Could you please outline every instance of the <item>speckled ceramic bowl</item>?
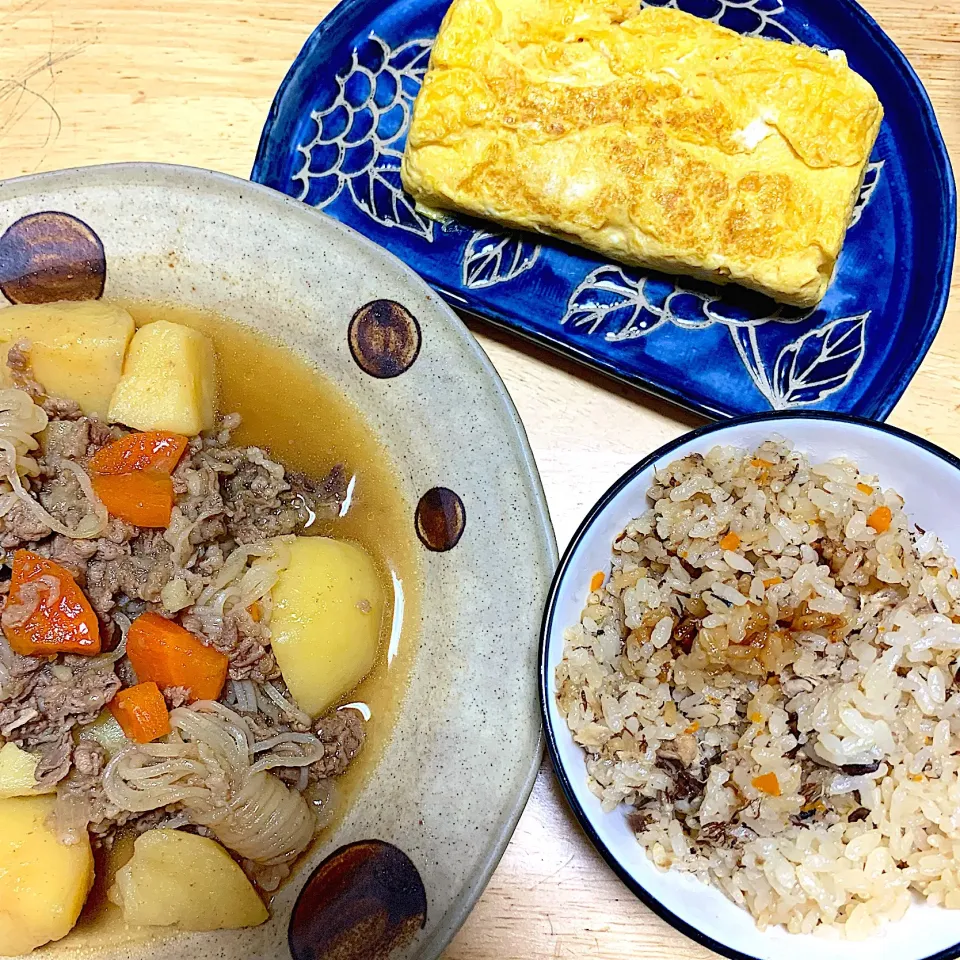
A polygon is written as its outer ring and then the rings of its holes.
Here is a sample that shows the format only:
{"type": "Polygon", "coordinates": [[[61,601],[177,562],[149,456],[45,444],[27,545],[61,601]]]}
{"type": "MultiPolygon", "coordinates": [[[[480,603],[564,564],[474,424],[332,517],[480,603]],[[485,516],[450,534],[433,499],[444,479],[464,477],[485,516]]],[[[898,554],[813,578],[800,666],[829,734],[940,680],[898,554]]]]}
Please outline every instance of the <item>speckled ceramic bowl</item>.
{"type": "MultiPolygon", "coordinates": [[[[354,231],[267,188],[211,172],[160,165],[127,164],[43,174],[0,183],[0,290],[9,302],[96,298],[157,300],[218,313],[278,339],[320,369],[360,411],[395,463],[422,554],[422,619],[408,684],[392,736],[346,814],[273,901],[271,921],[259,928],[103,947],[95,937],[83,940],[82,953],[116,958],[288,958],[292,942],[299,960],[323,960],[329,941],[339,939],[338,959],[436,958],[467,915],[501,856],[532,785],[541,755],[541,732],[536,693],[536,648],[540,614],[556,559],[556,549],[538,474],[520,421],[503,384],[469,332],[413,271],[354,231]]],[[[75,954],[69,938],[44,956],[75,954]]]]}

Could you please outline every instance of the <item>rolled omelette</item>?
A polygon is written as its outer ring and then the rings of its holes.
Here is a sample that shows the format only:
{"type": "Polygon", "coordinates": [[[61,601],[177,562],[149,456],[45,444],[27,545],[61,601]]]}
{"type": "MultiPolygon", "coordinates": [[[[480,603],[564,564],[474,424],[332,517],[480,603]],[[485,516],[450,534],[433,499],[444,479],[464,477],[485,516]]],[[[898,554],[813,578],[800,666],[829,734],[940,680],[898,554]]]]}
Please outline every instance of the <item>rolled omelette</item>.
{"type": "Polygon", "coordinates": [[[883,116],[883,108],[870,84],[847,66],[843,52],[823,53],[802,45],[748,37],[675,9],[640,6],[639,0],[454,0],[444,19],[415,106],[401,169],[403,184],[424,213],[461,212],[579,244],[622,263],[748,287],[787,304],[812,308],[823,298],[833,274],[883,116]]]}

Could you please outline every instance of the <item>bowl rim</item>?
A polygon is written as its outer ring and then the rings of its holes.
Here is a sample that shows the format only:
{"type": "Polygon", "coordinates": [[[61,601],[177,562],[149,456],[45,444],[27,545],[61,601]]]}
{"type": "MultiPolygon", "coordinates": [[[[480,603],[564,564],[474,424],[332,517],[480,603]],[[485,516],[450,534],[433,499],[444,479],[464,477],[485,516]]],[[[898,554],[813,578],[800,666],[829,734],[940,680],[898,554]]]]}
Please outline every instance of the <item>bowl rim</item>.
{"type": "MultiPolygon", "coordinates": [[[[205,167],[153,161],[130,161],[82,165],[0,179],[0,200],[25,186],[36,184],[39,192],[73,178],[92,178],[97,185],[131,184],[144,177],[154,177],[162,187],[165,182],[180,181],[186,186],[211,185],[235,193],[233,203],[250,193],[286,211],[285,216],[321,223],[326,230],[361,246],[390,265],[444,316],[451,333],[487,377],[513,428],[515,447],[533,493],[530,505],[548,567],[555,569],[559,551],[542,480],[525,427],[509,391],[490,358],[456,312],[410,266],[360,232],[310,206],[264,184],[205,167]]],[[[476,906],[511,841],[537,779],[544,758],[544,737],[542,723],[538,723],[537,741],[524,776],[511,802],[503,809],[501,828],[491,831],[485,855],[474,874],[464,883],[456,900],[443,915],[435,934],[418,947],[417,960],[434,960],[442,954],[476,906]]]]}
{"type": "MultiPolygon", "coordinates": [[[[580,524],[564,551],[549,590],[541,626],[539,660],[539,683],[540,705],[549,758],[564,796],[579,825],[608,866],[634,895],[655,914],[694,942],[731,960],[761,960],[754,956],[704,933],[684,920],[633,877],[594,828],[592,819],[578,800],[569,771],[561,758],[557,734],[551,718],[550,705],[553,699],[552,671],[549,662],[549,639],[554,627],[555,611],[573,555],[589,530],[618,494],[652,465],[687,443],[747,424],[800,420],[821,420],[840,423],[852,428],[873,430],[909,443],[941,459],[960,473],[960,458],[935,444],[900,428],[862,417],[828,411],[795,410],[791,411],[769,411],[707,424],[679,436],[663,444],[627,470],[601,495],[580,524]]],[[[960,940],[951,946],[923,957],[918,960],[956,960],[960,955],[960,940]]]]}

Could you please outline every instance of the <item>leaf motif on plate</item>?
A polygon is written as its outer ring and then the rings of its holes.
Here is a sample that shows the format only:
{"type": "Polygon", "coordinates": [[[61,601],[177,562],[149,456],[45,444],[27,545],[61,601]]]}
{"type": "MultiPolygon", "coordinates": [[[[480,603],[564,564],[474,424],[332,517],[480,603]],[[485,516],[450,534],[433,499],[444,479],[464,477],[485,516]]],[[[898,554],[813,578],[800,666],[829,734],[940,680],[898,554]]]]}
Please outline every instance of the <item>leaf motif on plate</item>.
{"type": "Polygon", "coordinates": [[[417,211],[414,200],[403,190],[400,175],[400,166],[402,155],[388,148],[377,157],[362,177],[351,178],[348,182],[355,204],[373,219],[383,224],[397,227],[432,241],[434,222],[417,211]]]}
{"type": "Polygon", "coordinates": [[[647,335],[663,320],[663,310],[650,303],[644,293],[645,278],[631,279],[618,267],[608,265],[593,270],[572,293],[560,323],[594,334],[603,326],[618,327],[605,333],[605,340],[612,341],[633,339],[647,335]]]}
{"type": "Polygon", "coordinates": [[[292,179],[300,184],[298,198],[323,209],[348,189],[355,205],[379,225],[408,231],[432,242],[435,223],[418,212],[412,199],[403,191],[399,171],[413,104],[427,68],[433,40],[413,39],[393,49],[373,32],[351,54],[350,64],[336,75],[329,90],[317,95],[327,97],[310,115],[317,129],[312,139],[296,147],[304,160],[292,179]]]}
{"type": "Polygon", "coordinates": [[[869,313],[840,318],[805,333],[781,349],[773,368],[770,401],[775,410],[814,404],[847,385],[855,374],[863,358],[865,347],[865,328],[869,313]]]}
{"type": "Polygon", "coordinates": [[[742,327],[760,327],[768,323],[792,324],[805,320],[811,312],[785,306],[748,291],[728,288],[722,294],[717,289],[658,274],[629,273],[611,264],[593,270],[573,292],[569,299],[561,324],[581,328],[592,335],[605,326],[604,339],[611,343],[644,337],[664,321],[687,330],[703,329],[718,324],[734,329],[742,327]]]}
{"type": "Polygon", "coordinates": [[[849,224],[850,229],[859,222],[865,210],[869,203],[878,184],[885,161],[871,161],[867,167],[857,200],[854,207],[849,224]]]}
{"type": "Polygon", "coordinates": [[[700,291],[689,290],[681,286],[677,286],[667,298],[664,305],[666,318],[677,327],[689,329],[704,329],[714,324],[715,318],[710,315],[709,310],[711,303],[717,298],[700,291]]]}
{"type": "Polygon", "coordinates": [[[511,281],[534,266],[539,256],[540,245],[523,240],[523,235],[510,233],[505,234],[479,230],[473,233],[465,249],[462,264],[462,285],[470,289],[479,289],[511,281]]]}
{"type": "Polygon", "coordinates": [[[730,326],[728,331],[743,365],[755,386],[771,406],[775,406],[775,394],[768,377],[758,336],[758,328],[754,326],[742,326],[736,327],[730,326]]]}

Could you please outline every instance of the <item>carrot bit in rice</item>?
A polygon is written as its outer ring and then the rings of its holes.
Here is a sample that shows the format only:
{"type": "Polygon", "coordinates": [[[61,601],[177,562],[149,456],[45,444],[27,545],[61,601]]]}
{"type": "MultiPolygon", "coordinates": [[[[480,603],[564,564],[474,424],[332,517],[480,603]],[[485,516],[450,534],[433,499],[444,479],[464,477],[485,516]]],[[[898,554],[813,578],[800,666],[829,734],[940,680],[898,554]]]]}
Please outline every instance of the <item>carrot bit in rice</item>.
{"type": "Polygon", "coordinates": [[[724,550],[735,551],[741,546],[741,539],[737,533],[730,531],[719,540],[719,546],[724,550]]]}
{"type": "Polygon", "coordinates": [[[873,529],[878,533],[885,533],[890,527],[892,520],[892,511],[885,504],[878,507],[872,512],[867,520],[867,525],[873,529]]]}
{"type": "Polygon", "coordinates": [[[781,796],[781,788],[776,774],[772,772],[767,773],[753,778],[751,782],[756,789],[771,796],[777,797],[781,796]]]}
{"type": "Polygon", "coordinates": [[[603,585],[605,577],[604,573],[598,571],[593,574],[590,581],[590,592],[597,592],[603,585]]]}

